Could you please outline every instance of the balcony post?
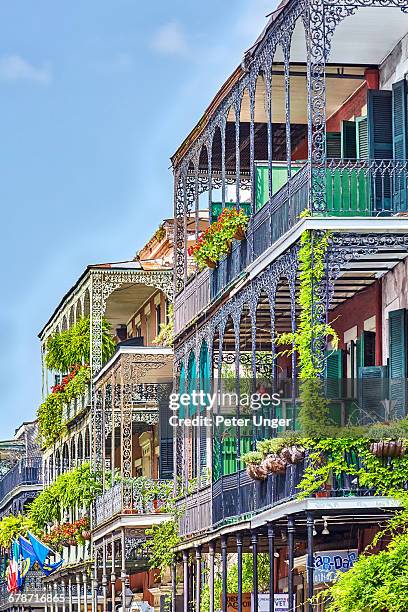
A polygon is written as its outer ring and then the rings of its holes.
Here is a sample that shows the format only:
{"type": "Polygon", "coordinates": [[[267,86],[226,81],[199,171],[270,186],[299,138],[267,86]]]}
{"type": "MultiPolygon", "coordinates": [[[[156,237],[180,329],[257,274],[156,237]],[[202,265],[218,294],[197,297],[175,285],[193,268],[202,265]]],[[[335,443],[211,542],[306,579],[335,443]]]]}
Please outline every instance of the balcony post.
{"type": "Polygon", "coordinates": [[[307,586],[307,599],[308,597],[307,610],[309,612],[313,612],[313,604],[310,602],[314,594],[314,547],[313,542],[314,520],[312,512],[308,512],[307,515],[307,586]]]}
{"type": "Polygon", "coordinates": [[[288,612],[294,612],[293,598],[294,590],[294,543],[295,525],[295,521],[293,517],[289,517],[287,525],[288,555],[288,612]]]}
{"type": "Polygon", "coordinates": [[[54,601],[53,608],[55,612],[58,612],[59,608],[58,603],[58,584],[56,580],[53,585],[54,599],[54,601]]]}
{"type": "Polygon", "coordinates": [[[72,592],[73,588],[72,581],[71,573],[68,578],[68,606],[69,612],[73,612],[73,602],[72,592]]]}
{"type": "Polygon", "coordinates": [[[183,553],[183,612],[189,612],[189,555],[186,549],[183,553]]]}
{"type": "Polygon", "coordinates": [[[221,538],[221,545],[222,567],[222,612],[227,612],[227,598],[228,586],[227,582],[228,576],[227,553],[227,536],[223,535],[221,538]]]}
{"type": "Polygon", "coordinates": [[[62,593],[62,606],[63,612],[66,612],[67,608],[66,603],[66,583],[65,579],[62,579],[61,581],[62,593]]]}
{"type": "Polygon", "coordinates": [[[175,558],[171,566],[171,578],[172,600],[172,612],[176,612],[177,596],[177,558],[175,558]]]}
{"type": "Polygon", "coordinates": [[[237,573],[238,573],[237,577],[238,581],[237,596],[237,612],[242,612],[242,571],[243,537],[241,533],[236,535],[237,553],[237,573]]]}
{"type": "Polygon", "coordinates": [[[225,207],[226,197],[226,153],[225,149],[226,145],[226,129],[227,119],[226,115],[227,114],[223,115],[220,123],[221,143],[221,175],[222,183],[221,187],[222,197],[222,209],[226,208],[225,207]]]}
{"type": "Polygon", "coordinates": [[[201,546],[197,546],[195,551],[196,565],[196,585],[195,610],[200,611],[201,599],[201,590],[202,586],[201,582],[201,574],[202,566],[201,568],[202,560],[202,550],[201,546]]]}
{"type": "Polygon", "coordinates": [[[269,569],[269,592],[270,596],[269,603],[269,612],[274,612],[275,607],[274,605],[275,583],[274,568],[275,570],[275,536],[274,527],[272,522],[268,522],[268,528],[267,532],[268,538],[269,569]]]}
{"type": "Polygon", "coordinates": [[[82,575],[83,583],[83,587],[84,591],[83,595],[84,607],[84,612],[87,612],[88,608],[87,589],[88,585],[87,576],[86,572],[84,571],[82,575]]]}
{"type": "Polygon", "coordinates": [[[125,611],[126,609],[126,586],[127,581],[126,564],[126,555],[125,540],[126,538],[124,529],[122,529],[121,536],[121,571],[122,593],[122,610],[125,611]]]}
{"type": "Polygon", "coordinates": [[[236,205],[239,210],[240,204],[240,143],[240,118],[242,98],[241,91],[234,102],[235,124],[235,162],[236,166],[235,170],[236,176],[236,205]]]}
{"type": "Polygon", "coordinates": [[[76,576],[77,596],[77,608],[78,612],[82,611],[81,610],[81,578],[79,573],[77,573],[76,576]]]}
{"type": "Polygon", "coordinates": [[[257,530],[253,530],[251,536],[251,540],[253,560],[253,603],[252,612],[258,612],[258,551],[258,534],[257,530]]]}
{"type": "Polygon", "coordinates": [[[106,542],[104,539],[103,543],[102,556],[102,583],[103,605],[103,612],[107,612],[107,586],[108,582],[106,562],[106,542]]]}
{"type": "Polygon", "coordinates": [[[216,544],[213,540],[209,545],[209,590],[210,608],[210,612],[215,612],[214,589],[215,567],[215,556],[216,544]]]}
{"type": "Polygon", "coordinates": [[[112,563],[110,579],[111,587],[112,611],[114,611],[115,607],[116,592],[115,587],[116,582],[115,565],[115,542],[112,534],[111,547],[112,545],[112,556],[111,554],[112,563]]]}
{"type": "MultiPolygon", "coordinates": [[[[111,478],[112,480],[111,485],[113,489],[115,482],[115,477],[114,479],[115,473],[115,412],[116,392],[116,388],[115,371],[112,372],[111,383],[112,405],[112,421],[111,444],[111,478]]],[[[112,497],[112,504],[113,502],[113,495],[112,497]]]]}
{"type": "Polygon", "coordinates": [[[309,210],[314,211],[326,211],[326,190],[325,185],[326,171],[325,167],[326,163],[326,77],[325,72],[327,48],[324,19],[324,0],[311,0],[308,4],[307,12],[304,18],[305,32],[307,44],[307,76],[308,98],[308,144],[309,176],[309,210]]]}

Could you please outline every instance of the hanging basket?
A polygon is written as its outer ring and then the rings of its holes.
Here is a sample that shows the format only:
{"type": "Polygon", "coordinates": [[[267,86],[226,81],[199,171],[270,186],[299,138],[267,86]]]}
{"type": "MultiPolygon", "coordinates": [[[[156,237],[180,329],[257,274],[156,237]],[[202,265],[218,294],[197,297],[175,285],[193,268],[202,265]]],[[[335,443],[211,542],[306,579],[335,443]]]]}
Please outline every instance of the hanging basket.
{"type": "Polygon", "coordinates": [[[267,473],[274,474],[284,474],[286,471],[287,463],[284,458],[283,458],[278,455],[274,455],[272,454],[267,456],[264,460],[261,465],[267,473]]]}
{"type": "Polygon", "coordinates": [[[280,454],[282,458],[291,464],[297,464],[304,460],[305,454],[305,449],[301,447],[295,446],[291,446],[283,448],[280,454]]]}
{"type": "Polygon", "coordinates": [[[262,464],[247,464],[246,469],[247,473],[251,479],[256,480],[265,480],[267,476],[267,473],[265,469],[262,464]]]}
{"type": "Polygon", "coordinates": [[[91,532],[88,530],[83,530],[81,534],[83,539],[86,541],[89,541],[91,538],[91,532]]]}
{"type": "Polygon", "coordinates": [[[245,232],[242,226],[238,226],[235,231],[233,238],[240,241],[244,239],[245,237],[245,232]]]}
{"type": "Polygon", "coordinates": [[[405,453],[405,449],[402,440],[398,440],[394,441],[383,441],[375,442],[371,444],[370,449],[373,455],[379,458],[383,458],[388,457],[393,458],[402,457],[405,453]]]}
{"type": "Polygon", "coordinates": [[[205,261],[205,263],[208,268],[215,269],[216,267],[216,262],[215,262],[209,258],[206,258],[205,261]]]}

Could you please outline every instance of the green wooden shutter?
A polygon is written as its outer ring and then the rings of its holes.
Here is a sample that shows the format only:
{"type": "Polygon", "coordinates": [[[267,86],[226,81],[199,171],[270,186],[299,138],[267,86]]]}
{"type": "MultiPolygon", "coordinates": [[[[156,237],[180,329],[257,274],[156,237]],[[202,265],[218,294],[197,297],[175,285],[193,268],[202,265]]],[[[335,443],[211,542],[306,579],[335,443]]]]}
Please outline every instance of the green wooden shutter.
{"type": "MultiPolygon", "coordinates": [[[[330,350],[326,351],[326,395],[327,399],[340,400],[343,395],[342,391],[343,367],[343,350],[339,349],[337,350],[330,350]]],[[[341,403],[333,401],[329,403],[329,413],[330,421],[335,425],[341,425],[341,403]]]]}
{"type": "Polygon", "coordinates": [[[368,120],[366,116],[356,118],[356,150],[358,159],[368,159],[368,120]]]}
{"type": "Polygon", "coordinates": [[[327,158],[338,159],[343,156],[341,154],[341,136],[340,132],[327,132],[326,136],[327,158]]]}
{"type": "MultiPolygon", "coordinates": [[[[392,85],[392,109],[393,131],[393,156],[395,160],[406,161],[407,157],[407,88],[405,79],[404,79],[392,85]]],[[[393,211],[403,211],[407,210],[406,177],[406,172],[401,172],[400,175],[396,174],[393,181],[393,211]]]]}
{"type": "Polygon", "coordinates": [[[341,126],[341,157],[345,159],[356,159],[357,155],[357,142],[356,123],[353,121],[342,121],[341,126]]]}
{"type": "Polygon", "coordinates": [[[363,331],[361,335],[357,340],[356,344],[357,360],[357,368],[364,367],[371,367],[375,365],[375,341],[376,333],[369,331],[363,331]]]}
{"type": "Polygon", "coordinates": [[[407,357],[407,313],[406,309],[400,309],[389,313],[389,365],[390,387],[390,399],[396,401],[393,407],[395,411],[394,418],[401,416],[405,416],[406,398],[407,357]]]}
{"type": "Polygon", "coordinates": [[[379,420],[383,421],[385,417],[385,407],[383,401],[388,397],[388,368],[385,366],[373,366],[371,367],[360,367],[358,371],[359,383],[358,387],[359,391],[359,402],[360,412],[355,422],[361,424],[371,423],[379,420]]]}
{"type": "Polygon", "coordinates": [[[170,424],[169,420],[173,413],[169,407],[169,400],[168,393],[166,390],[167,385],[163,385],[163,389],[159,390],[159,436],[160,440],[159,455],[159,477],[162,479],[172,479],[174,474],[173,447],[173,437],[174,429],[170,424]]]}
{"type": "MultiPolygon", "coordinates": [[[[368,90],[367,95],[368,125],[368,142],[369,158],[379,160],[393,158],[392,119],[392,92],[387,90],[368,90]]],[[[375,211],[385,213],[391,209],[391,182],[390,175],[386,173],[384,174],[378,171],[373,176],[372,183],[373,205],[375,211]]]]}

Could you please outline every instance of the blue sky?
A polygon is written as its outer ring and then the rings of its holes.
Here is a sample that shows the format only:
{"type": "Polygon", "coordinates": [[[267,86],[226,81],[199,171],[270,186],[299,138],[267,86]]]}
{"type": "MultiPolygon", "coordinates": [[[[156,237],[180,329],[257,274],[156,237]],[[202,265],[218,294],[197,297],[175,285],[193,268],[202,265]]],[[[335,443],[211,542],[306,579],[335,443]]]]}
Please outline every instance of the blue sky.
{"type": "Polygon", "coordinates": [[[265,17],[277,4],[272,0],[248,0],[192,2],[187,0],[144,2],[140,0],[88,0],[84,3],[65,0],[16,0],[0,3],[0,107],[1,111],[0,178],[2,289],[0,303],[0,376],[1,418],[0,439],[11,435],[21,421],[33,418],[40,400],[41,374],[37,334],[62,296],[88,263],[130,259],[164,217],[172,215],[172,178],[169,159],[225,79],[242,59],[243,50],[250,46],[265,24],[265,17]]]}

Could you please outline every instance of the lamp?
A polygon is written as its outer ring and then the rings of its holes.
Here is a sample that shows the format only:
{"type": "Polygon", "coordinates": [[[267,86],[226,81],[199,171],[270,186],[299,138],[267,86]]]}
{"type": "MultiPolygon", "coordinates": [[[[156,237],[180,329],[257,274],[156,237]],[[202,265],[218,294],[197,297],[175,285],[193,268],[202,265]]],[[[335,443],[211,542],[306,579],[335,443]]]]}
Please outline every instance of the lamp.
{"type": "Polygon", "coordinates": [[[329,535],[330,533],[329,529],[328,528],[328,523],[326,517],[324,520],[324,526],[322,531],[322,535],[329,535]]]}

